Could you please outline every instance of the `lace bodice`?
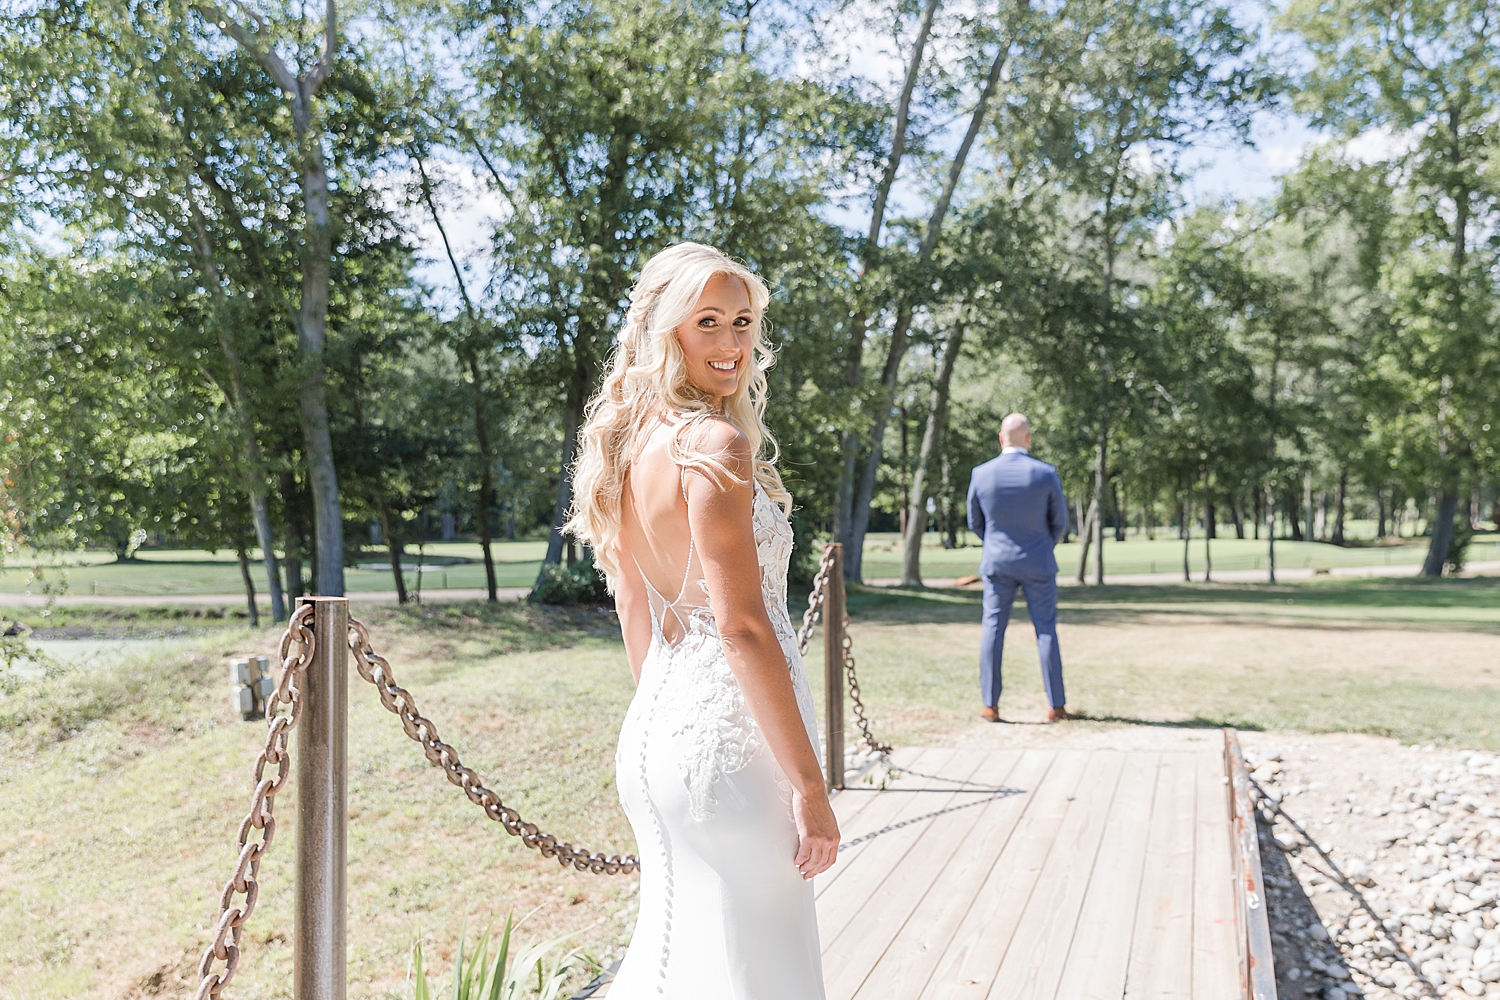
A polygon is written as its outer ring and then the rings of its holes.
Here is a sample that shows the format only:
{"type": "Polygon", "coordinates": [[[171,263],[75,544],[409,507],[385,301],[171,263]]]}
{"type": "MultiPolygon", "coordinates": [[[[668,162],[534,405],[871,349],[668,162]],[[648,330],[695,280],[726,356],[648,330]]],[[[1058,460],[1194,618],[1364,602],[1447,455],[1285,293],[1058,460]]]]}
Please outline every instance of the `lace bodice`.
{"type": "MultiPolygon", "coordinates": [[[[690,541],[688,566],[679,595],[670,602],[646,581],[653,622],[653,642],[642,671],[642,685],[653,684],[653,720],[673,727],[671,735],[687,740],[680,766],[689,791],[693,818],[704,822],[712,817],[715,804],[714,788],[721,776],[739,771],[766,748],[764,735],[750,712],[722,650],[716,618],[690,541]]],[[[784,513],[756,481],[752,516],[762,594],[769,619],[784,653],[805,728],[815,752],[819,745],[811,690],[786,607],[788,562],[794,546],[792,529],[784,513]]],[[[790,803],[790,789],[783,777],[783,798],[790,803]]]]}

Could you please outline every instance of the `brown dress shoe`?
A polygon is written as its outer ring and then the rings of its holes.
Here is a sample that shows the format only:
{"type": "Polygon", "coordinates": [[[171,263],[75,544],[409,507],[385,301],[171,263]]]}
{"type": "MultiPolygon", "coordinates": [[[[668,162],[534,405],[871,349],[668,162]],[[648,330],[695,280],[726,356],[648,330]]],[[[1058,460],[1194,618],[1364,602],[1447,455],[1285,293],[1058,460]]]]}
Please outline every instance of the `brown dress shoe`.
{"type": "Polygon", "coordinates": [[[986,706],[982,709],[980,717],[984,720],[990,722],[999,722],[1000,720],[997,707],[990,706],[986,706]]]}
{"type": "Polygon", "coordinates": [[[1049,723],[1070,719],[1070,716],[1064,707],[1050,708],[1047,719],[1049,723]]]}

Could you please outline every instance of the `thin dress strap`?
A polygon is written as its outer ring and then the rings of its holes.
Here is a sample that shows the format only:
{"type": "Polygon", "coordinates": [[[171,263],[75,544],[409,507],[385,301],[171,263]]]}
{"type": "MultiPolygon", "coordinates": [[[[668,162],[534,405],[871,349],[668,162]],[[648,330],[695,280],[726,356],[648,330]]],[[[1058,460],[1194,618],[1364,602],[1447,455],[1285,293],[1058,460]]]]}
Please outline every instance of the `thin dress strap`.
{"type": "MultiPolygon", "coordinates": [[[[690,580],[695,552],[694,540],[689,522],[688,533],[689,546],[683,577],[676,597],[669,601],[655,588],[632,553],[631,558],[648,591],[648,601],[656,634],[664,639],[663,627],[666,612],[670,611],[677,622],[682,635],[686,635],[688,622],[677,608],[686,595],[690,580]],[[659,615],[655,602],[660,602],[662,609],[659,615]]],[[[684,467],[679,466],[680,488],[686,508],[687,498],[684,467]]]]}

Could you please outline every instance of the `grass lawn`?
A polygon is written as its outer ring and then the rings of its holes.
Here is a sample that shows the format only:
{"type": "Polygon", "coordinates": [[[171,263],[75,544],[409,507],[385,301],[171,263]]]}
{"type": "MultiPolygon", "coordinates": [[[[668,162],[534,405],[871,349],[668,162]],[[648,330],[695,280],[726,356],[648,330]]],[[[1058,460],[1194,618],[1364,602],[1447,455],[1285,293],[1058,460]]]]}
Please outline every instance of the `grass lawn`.
{"type": "MultiPolygon", "coordinates": [[[[90,551],[40,557],[27,552],[0,569],[0,593],[43,593],[43,583],[73,595],[139,596],[243,593],[243,583],[234,553],[211,553],[200,550],[143,550],[132,562],[115,562],[112,554],[90,551]],[[32,565],[42,566],[42,583],[32,579],[32,565]]],[[[422,564],[421,580],[424,589],[484,588],[485,576],[480,547],[476,542],[429,543],[422,564]]],[[[494,542],[493,549],[498,587],[530,587],[546,550],[545,541],[494,542]]],[[[394,591],[395,585],[385,552],[371,549],[345,571],[347,592],[394,591]]],[[[418,552],[409,551],[403,564],[407,587],[416,589],[418,576],[418,552]]],[[[258,593],[265,600],[265,578],[255,550],[252,569],[258,593]]]]}
{"type": "MultiPolygon", "coordinates": [[[[182,617],[173,610],[60,608],[45,624],[63,635],[149,633],[174,639],[115,667],[63,670],[39,681],[10,680],[0,701],[0,785],[0,998],[184,997],[233,859],[232,840],[249,798],[249,766],[264,730],[230,715],[224,676],[228,654],[274,649],[276,631],[252,632],[227,617],[182,617]]],[[[1232,725],[1249,729],[1375,732],[1417,742],[1500,748],[1500,580],[1332,580],[1280,586],[1116,587],[1063,591],[1060,635],[1072,708],[1085,716],[1079,727],[1232,725]]],[[[443,734],[509,803],[553,833],[600,850],[634,849],[613,785],[613,748],[632,689],[615,626],[609,614],[478,602],[417,608],[358,606],[354,612],[372,625],[376,644],[443,734]]],[[[407,955],[420,928],[428,960],[445,974],[461,922],[536,909],[524,933],[531,940],[566,932],[602,960],[618,954],[632,918],[632,879],[565,872],[508,837],[430,767],[362,680],[350,695],[350,994],[359,997],[406,997],[407,955]]],[[[900,744],[964,741],[977,733],[978,592],[854,590],[849,601],[861,682],[877,733],[900,744]]],[[[231,996],[248,999],[290,996],[292,795],[278,801],[279,837],[262,867],[263,889],[231,996]]],[[[1044,707],[1031,631],[1019,609],[1006,649],[1003,715],[1022,721],[1038,720],[1044,707]]],[[[820,688],[819,643],[809,670],[820,688]]]]}
{"type": "MultiPolygon", "coordinates": [[[[1426,555],[1427,539],[1407,539],[1398,543],[1342,547],[1316,542],[1276,541],[1277,564],[1280,569],[1296,569],[1396,565],[1418,566],[1426,555]]],[[[1153,540],[1132,536],[1120,543],[1107,536],[1104,546],[1105,574],[1181,573],[1184,543],[1164,530],[1153,540]]],[[[960,535],[961,548],[944,550],[936,533],[929,533],[921,555],[924,578],[954,578],[976,573],[980,557],[979,540],[970,532],[960,535]]],[[[1221,537],[1207,542],[1214,570],[1258,570],[1266,568],[1267,542],[1259,540],[1221,537]]],[[[892,532],[867,535],[863,568],[866,580],[899,579],[903,552],[900,537],[892,532]]],[[[1480,534],[1471,542],[1467,557],[1470,562],[1500,559],[1500,537],[1480,534]]],[[[1076,572],[1081,545],[1076,540],[1059,545],[1055,551],[1061,573],[1068,577],[1076,572]]],[[[1190,570],[1200,578],[1205,568],[1205,539],[1198,534],[1188,544],[1190,570]]]]}
{"type": "MultiPolygon", "coordinates": [[[[157,596],[243,593],[238,565],[232,554],[190,550],[143,550],[133,562],[116,563],[113,555],[94,551],[41,556],[25,552],[0,569],[0,593],[44,593],[44,584],[73,595],[122,596],[157,596]],[[32,579],[30,566],[43,566],[42,583],[32,579]]],[[[1388,544],[1339,547],[1323,543],[1277,541],[1278,567],[1288,569],[1394,565],[1418,566],[1426,553],[1426,538],[1410,538],[1388,544]]],[[[480,547],[474,541],[428,543],[421,574],[423,590],[484,588],[485,580],[480,547]]],[[[1107,538],[1104,547],[1107,574],[1180,573],[1183,543],[1163,530],[1154,541],[1132,536],[1122,543],[1107,538]]],[[[922,555],[923,576],[936,579],[961,577],[977,572],[980,551],[976,537],[964,531],[959,549],[943,549],[937,533],[929,533],[922,555]]],[[[530,587],[547,548],[545,541],[493,542],[498,587],[530,587]]],[[[871,581],[900,577],[901,541],[895,533],[871,533],[866,540],[863,576],[871,581]]],[[[1252,570],[1265,568],[1266,543],[1242,539],[1219,538],[1210,543],[1214,570],[1252,570]]],[[[346,573],[346,590],[352,594],[396,589],[384,551],[368,549],[346,573]]],[[[1500,537],[1479,534],[1470,545],[1469,561],[1500,559],[1500,537]]],[[[1080,545],[1075,541],[1057,547],[1058,564],[1065,575],[1075,573],[1080,545]]],[[[1205,567],[1204,540],[1200,535],[1189,544],[1191,572],[1200,577],[1205,567]]],[[[404,566],[408,589],[417,588],[417,552],[409,550],[404,566]]],[[[252,567],[258,592],[266,601],[263,572],[258,562],[252,567]]]]}

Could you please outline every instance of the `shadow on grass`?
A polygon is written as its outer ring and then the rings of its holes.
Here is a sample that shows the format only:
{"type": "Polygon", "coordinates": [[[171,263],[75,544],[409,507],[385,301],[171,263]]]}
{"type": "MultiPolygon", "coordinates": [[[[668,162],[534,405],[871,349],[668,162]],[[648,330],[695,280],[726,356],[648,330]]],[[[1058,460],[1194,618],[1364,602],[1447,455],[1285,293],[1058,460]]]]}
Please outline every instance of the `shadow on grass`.
{"type": "Polygon", "coordinates": [[[418,633],[435,641],[475,643],[488,655],[567,648],[589,639],[620,640],[620,627],[614,609],[594,606],[558,606],[534,604],[522,601],[494,602],[475,600],[435,604],[381,605],[365,609],[362,620],[373,628],[418,633]]]}

